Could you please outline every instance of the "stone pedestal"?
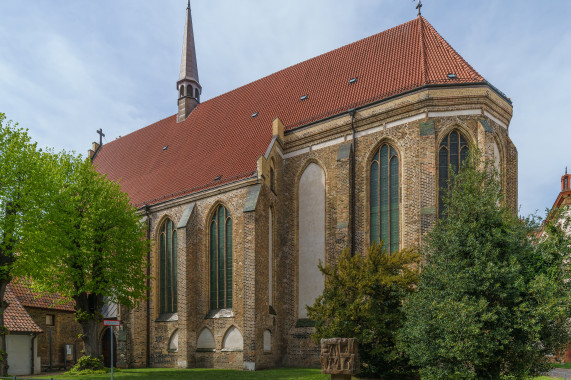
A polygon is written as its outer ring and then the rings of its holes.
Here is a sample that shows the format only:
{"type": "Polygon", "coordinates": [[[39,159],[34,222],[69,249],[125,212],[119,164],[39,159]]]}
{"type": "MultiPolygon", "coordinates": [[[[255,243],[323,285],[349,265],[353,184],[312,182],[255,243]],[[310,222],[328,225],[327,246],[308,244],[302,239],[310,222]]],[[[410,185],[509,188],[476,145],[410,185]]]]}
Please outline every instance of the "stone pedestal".
{"type": "Polygon", "coordinates": [[[356,338],[333,338],[329,339],[321,339],[321,358],[322,374],[330,374],[332,380],[350,380],[352,375],[358,375],[360,365],[358,351],[358,344],[356,338]]]}

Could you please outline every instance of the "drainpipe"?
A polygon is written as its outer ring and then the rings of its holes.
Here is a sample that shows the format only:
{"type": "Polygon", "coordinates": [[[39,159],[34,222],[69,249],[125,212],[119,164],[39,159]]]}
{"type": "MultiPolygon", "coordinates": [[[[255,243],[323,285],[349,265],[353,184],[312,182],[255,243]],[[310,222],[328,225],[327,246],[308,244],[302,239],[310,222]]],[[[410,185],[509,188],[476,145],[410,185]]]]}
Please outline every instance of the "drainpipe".
{"type": "Polygon", "coordinates": [[[34,349],[35,341],[37,337],[37,334],[33,333],[29,334],[32,336],[31,341],[31,372],[32,376],[34,374],[35,366],[35,360],[34,349]]]}
{"type": "Polygon", "coordinates": [[[351,257],[355,255],[355,193],[356,195],[355,186],[356,146],[356,136],[354,124],[356,110],[357,109],[353,108],[348,110],[348,112],[351,117],[352,143],[350,183],[351,188],[350,193],[350,226],[351,230],[350,235],[351,257]]]}
{"type": "Polygon", "coordinates": [[[50,326],[49,331],[49,368],[51,372],[53,364],[52,349],[52,329],[50,326]]]}
{"type": "MultiPolygon", "coordinates": [[[[146,337],[146,367],[149,368],[150,366],[150,350],[151,346],[150,337],[150,325],[151,321],[150,306],[150,269],[151,251],[150,244],[147,253],[147,289],[146,294],[147,298],[146,305],[147,314],[146,337]]],[[[145,204],[144,206],[145,214],[147,218],[147,239],[150,243],[151,233],[150,212],[150,207],[145,204]]]]}

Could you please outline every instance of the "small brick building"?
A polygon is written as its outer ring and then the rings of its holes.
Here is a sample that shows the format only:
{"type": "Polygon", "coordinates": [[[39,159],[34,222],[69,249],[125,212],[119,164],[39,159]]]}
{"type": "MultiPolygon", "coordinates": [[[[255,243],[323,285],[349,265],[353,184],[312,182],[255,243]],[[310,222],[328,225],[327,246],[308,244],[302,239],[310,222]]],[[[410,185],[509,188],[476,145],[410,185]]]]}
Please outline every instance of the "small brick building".
{"type": "Polygon", "coordinates": [[[250,370],[279,366],[319,366],[319,347],[309,338],[313,330],[305,309],[322,292],[324,280],[317,267],[318,262],[334,263],[341,252],[348,247],[361,254],[374,241],[383,241],[388,251],[419,245],[437,218],[447,186],[448,169],[458,169],[470,149],[477,148],[497,166],[509,206],[517,209],[517,151],[509,136],[512,101],[475,71],[421,15],[403,24],[280,71],[202,103],[190,6],[187,11],[180,77],[177,83],[178,113],[102,146],[94,143],[90,154],[95,168],[120,184],[146,221],[152,246],[149,254],[150,298],[131,311],[120,307],[121,328],[116,331],[121,366],[242,368],[250,370]]]}
{"type": "MultiPolygon", "coordinates": [[[[8,284],[7,294],[11,294],[20,306],[27,317],[35,327],[34,350],[37,360],[33,371],[55,369],[63,369],[67,363],[68,370],[73,361],[82,355],[83,344],[79,336],[82,332],[80,324],[76,322],[74,308],[72,302],[64,302],[60,296],[51,294],[40,294],[34,291],[23,282],[17,281],[8,284]],[[72,346],[67,362],[64,357],[64,349],[66,344],[72,346]]],[[[9,307],[7,315],[11,313],[9,307]]]]}

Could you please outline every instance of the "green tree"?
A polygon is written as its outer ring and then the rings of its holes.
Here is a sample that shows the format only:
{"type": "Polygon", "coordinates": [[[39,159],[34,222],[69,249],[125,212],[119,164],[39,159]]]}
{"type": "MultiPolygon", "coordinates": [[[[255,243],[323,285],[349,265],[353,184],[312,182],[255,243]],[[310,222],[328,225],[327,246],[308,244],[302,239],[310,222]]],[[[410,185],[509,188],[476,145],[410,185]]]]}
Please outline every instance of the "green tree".
{"type": "Polygon", "coordinates": [[[419,256],[416,251],[404,250],[389,255],[379,244],[373,244],[365,255],[356,255],[351,257],[349,249],[344,251],[335,266],[319,266],[321,271],[326,275],[324,293],[316,299],[313,306],[307,306],[309,318],[314,321],[316,330],[313,339],[318,342],[323,338],[344,337],[358,339],[362,375],[381,376],[385,377],[400,376],[411,371],[407,359],[395,346],[395,336],[403,321],[402,300],[413,291],[418,278],[419,256]]]}
{"type": "Polygon", "coordinates": [[[446,217],[439,220],[428,236],[428,243],[422,248],[423,263],[418,290],[408,298],[405,304],[406,322],[400,334],[400,346],[409,354],[412,364],[420,367],[421,377],[428,379],[500,379],[505,377],[518,378],[534,375],[548,368],[548,355],[555,354],[569,339],[570,285],[568,274],[569,240],[558,225],[548,224],[548,236],[537,240],[534,225],[517,218],[513,211],[505,207],[502,188],[490,164],[483,163],[476,152],[464,163],[460,174],[451,176],[451,193],[446,202],[446,217]]]}
{"type": "Polygon", "coordinates": [[[16,262],[31,251],[30,240],[26,237],[40,232],[42,227],[38,222],[45,207],[49,202],[48,182],[45,174],[49,159],[49,154],[41,151],[31,140],[26,130],[19,128],[6,119],[5,115],[0,112],[0,302],[0,376],[6,376],[8,368],[5,336],[8,332],[4,326],[4,312],[8,305],[4,300],[6,287],[14,275],[16,262]]]}
{"type": "Polygon", "coordinates": [[[37,241],[35,253],[20,262],[22,272],[31,277],[37,290],[60,293],[64,298],[75,300],[76,318],[82,327],[86,355],[100,356],[98,340],[102,326],[102,307],[105,302],[116,303],[131,307],[144,297],[146,289],[145,263],[148,243],[145,237],[145,230],[136,209],[130,204],[128,196],[120,190],[120,186],[96,172],[89,161],[67,154],[60,154],[54,157],[52,176],[54,186],[58,189],[57,195],[43,216],[47,231],[47,235],[35,235],[43,241],[37,241]]]}

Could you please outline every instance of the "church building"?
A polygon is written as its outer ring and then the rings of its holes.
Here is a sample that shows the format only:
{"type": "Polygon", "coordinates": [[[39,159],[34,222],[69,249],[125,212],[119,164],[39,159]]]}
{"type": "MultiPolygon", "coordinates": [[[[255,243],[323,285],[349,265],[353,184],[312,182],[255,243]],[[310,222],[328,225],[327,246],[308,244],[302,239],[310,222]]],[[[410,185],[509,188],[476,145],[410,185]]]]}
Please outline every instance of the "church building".
{"type": "Polygon", "coordinates": [[[383,242],[388,252],[419,245],[442,211],[442,198],[448,191],[448,170],[457,170],[471,149],[478,148],[498,168],[508,205],[517,210],[517,151],[508,134],[513,109],[510,99],[486,80],[459,55],[421,14],[405,23],[282,70],[201,103],[202,86],[199,78],[190,6],[187,7],[180,75],[176,84],[177,113],[104,145],[94,143],[90,156],[98,171],[119,182],[146,222],[148,238],[152,243],[148,256],[149,297],[133,310],[122,307],[118,316],[123,325],[117,330],[118,365],[128,367],[206,367],[254,370],[282,366],[319,366],[319,348],[310,338],[314,330],[305,310],[324,289],[324,278],[317,266],[319,261],[333,264],[345,248],[362,255],[372,242],[383,242]]]}

